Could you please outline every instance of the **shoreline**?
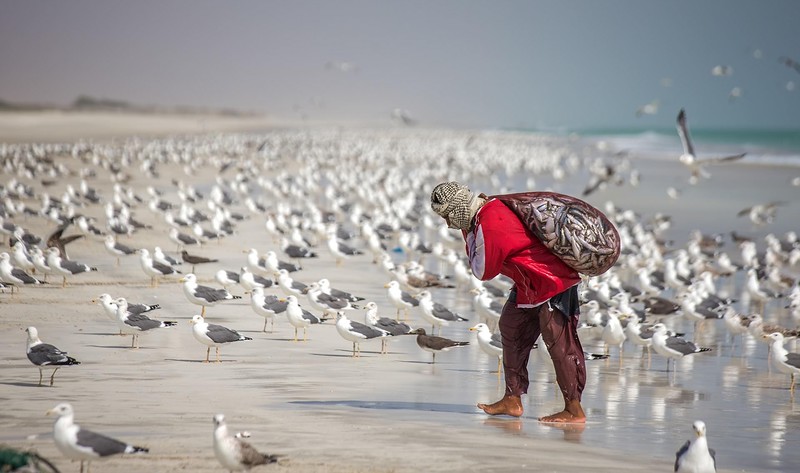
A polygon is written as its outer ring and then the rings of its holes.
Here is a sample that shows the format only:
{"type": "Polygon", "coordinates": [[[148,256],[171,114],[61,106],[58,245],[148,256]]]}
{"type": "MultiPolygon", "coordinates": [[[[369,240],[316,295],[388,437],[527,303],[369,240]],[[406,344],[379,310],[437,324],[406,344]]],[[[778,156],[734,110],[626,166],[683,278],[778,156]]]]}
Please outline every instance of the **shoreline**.
{"type": "MultiPolygon", "coordinates": [[[[584,393],[588,422],[583,429],[540,424],[536,418],[559,410],[562,402],[553,393],[553,378],[545,364],[536,361],[523,419],[493,418],[478,411],[475,402],[494,402],[503,388],[491,369],[497,365],[474,346],[437,356],[436,365],[429,365],[430,354],[418,350],[412,336],[390,341],[389,356],[378,355],[378,344],[364,344],[361,359],[350,359],[351,344],[340,338],[330,323],[309,327],[309,342],[292,342],[293,330],[284,317],[276,319],[275,333],[261,333],[263,319],[254,314],[241,287],[230,289],[244,299],[211,307],[207,312],[209,321],[233,328],[255,340],[222,347],[222,364],[201,364],[206,349],[192,338],[188,322],[201,309],[187,302],[175,277],[152,289],[136,257],[124,257],[119,267],[98,241],[85,238],[70,245],[70,258],[96,265],[101,271],[72,277],[64,290],[57,277],[44,287],[24,287],[19,294],[0,296],[0,356],[2,396],[7,407],[0,419],[8,427],[0,441],[19,447],[33,447],[65,471],[78,469],[56,451],[51,438],[52,420],[42,414],[61,400],[73,402],[77,424],[151,449],[150,455],[115,458],[96,467],[108,472],[155,471],[219,471],[211,446],[212,415],[224,412],[231,430],[252,431],[251,444],[261,451],[286,455],[286,462],[268,469],[317,472],[520,471],[596,472],[642,471],[642,466],[670,472],[676,451],[690,435],[690,426],[651,416],[638,419],[644,428],[672,429],[662,450],[642,452],[641,445],[616,447],[597,442],[618,419],[623,393],[642,391],[641,403],[662,400],[679,404],[694,391],[665,384],[664,372],[642,370],[630,381],[600,363],[588,366],[592,389],[584,393]],[[159,303],[163,307],[150,316],[178,322],[178,326],[142,336],[140,350],[129,350],[130,338],[115,336],[116,327],[91,300],[106,291],[136,302],[159,303]],[[24,356],[24,327],[36,325],[44,342],[53,344],[79,359],[83,364],[59,370],[54,388],[35,387],[37,371],[24,356]]],[[[306,261],[296,278],[306,283],[326,276],[336,286],[377,302],[384,317],[395,314],[382,288],[388,277],[365,255],[337,265],[322,245],[319,259],[306,261]]],[[[254,246],[262,253],[279,245],[265,234],[263,215],[247,213],[243,206],[236,206],[250,218],[237,225],[238,234],[188,251],[219,259],[217,264],[196,267],[200,283],[217,287],[212,274],[217,269],[236,270],[244,264],[243,250],[254,246]]],[[[175,202],[178,194],[171,178],[188,179],[179,163],[165,163],[158,179],[135,173],[126,185],[144,197],[148,185],[164,192],[163,198],[175,202]]],[[[162,219],[142,205],[135,216],[155,228],[119,240],[135,248],[159,245],[174,256],[176,247],[165,238],[162,219]]],[[[471,295],[438,290],[437,299],[472,316],[471,295]]],[[[190,179],[194,186],[210,186],[224,175],[206,161],[190,179]]],[[[37,234],[47,234],[56,224],[36,216],[17,222],[37,234]]],[[[475,344],[466,324],[446,327],[442,335],[475,344]]],[[[611,187],[592,199],[625,201],[630,187],[611,187]]],[[[280,160],[255,170],[258,176],[278,177],[285,162],[280,160]]],[[[111,195],[112,181],[102,178],[88,181],[104,196],[111,195]]],[[[584,181],[562,183],[541,180],[544,186],[552,185],[574,194],[584,181]]],[[[710,432],[712,447],[724,442],[723,429],[710,432]]],[[[58,183],[57,190],[79,183],[78,173],[58,183]]],[[[102,219],[102,208],[95,206],[80,211],[102,219]]],[[[663,169],[644,166],[662,180],[666,180],[663,169]]],[[[80,160],[65,159],[65,166],[81,167],[80,160]]],[[[736,471],[726,459],[719,471],[736,471]]],[[[682,169],[669,169],[676,179],[683,179],[682,169]]],[[[361,312],[352,312],[353,320],[363,316],[361,312]]],[[[661,208],[644,201],[644,208],[661,208]]],[[[714,175],[714,185],[725,177],[714,175]]],[[[643,432],[629,430],[631,437],[643,432]]]]}

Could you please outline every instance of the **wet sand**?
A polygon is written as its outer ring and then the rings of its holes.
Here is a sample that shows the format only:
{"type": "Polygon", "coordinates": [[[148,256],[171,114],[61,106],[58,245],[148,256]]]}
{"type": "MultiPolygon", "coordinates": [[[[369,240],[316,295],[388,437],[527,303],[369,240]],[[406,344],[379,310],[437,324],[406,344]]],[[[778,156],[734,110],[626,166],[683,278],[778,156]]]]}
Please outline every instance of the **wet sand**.
{"type": "MultiPolygon", "coordinates": [[[[721,471],[794,471],[800,464],[796,449],[800,412],[789,400],[788,377],[766,373],[766,346],[751,340],[745,344],[746,357],[733,354],[722,323],[711,324],[703,342],[715,348],[711,353],[682,361],[673,382],[664,371],[664,360],[655,356],[649,368],[629,344],[620,369],[617,359],[588,363],[588,381],[583,402],[590,420],[584,428],[542,425],[535,418],[559,410],[563,406],[547,363],[533,356],[533,378],[523,419],[487,417],[474,407],[477,402],[492,401],[502,395],[502,382],[492,370],[497,364],[480,351],[468,328],[477,321],[470,295],[450,289],[434,289],[434,298],[470,317],[472,321],[443,328],[442,336],[472,342],[467,347],[438,355],[435,366],[410,336],[391,340],[389,355],[378,355],[379,343],[364,343],[361,358],[351,358],[351,344],[338,336],[332,322],[310,327],[308,342],[292,342],[294,330],[282,316],[275,321],[275,333],[261,333],[263,319],[255,314],[240,286],[230,289],[245,298],[207,308],[207,320],[235,329],[254,339],[222,347],[222,363],[202,364],[206,349],[192,337],[188,320],[201,309],[187,302],[175,278],[165,278],[159,287],[152,289],[135,256],[124,257],[119,268],[98,240],[82,239],[69,245],[70,258],[97,266],[99,272],[73,276],[63,290],[55,277],[44,287],[23,287],[19,294],[0,293],[0,398],[2,402],[0,443],[37,450],[65,471],[79,470],[57,451],[52,440],[52,421],[43,414],[59,402],[72,402],[80,425],[151,449],[148,455],[119,457],[93,465],[94,471],[122,472],[221,471],[211,449],[212,415],[224,412],[231,430],[252,432],[250,442],[261,451],[286,455],[272,470],[350,472],[480,471],[499,472],[524,470],[566,472],[672,471],[675,451],[690,437],[692,420],[705,419],[721,471]],[[91,300],[102,293],[163,306],[150,316],[179,322],[177,326],[141,336],[139,350],[129,348],[131,339],[116,335],[117,328],[91,300]],[[60,370],[53,388],[36,386],[38,372],[25,357],[25,326],[36,326],[43,341],[55,345],[83,362],[60,370]]],[[[774,227],[755,229],[721,211],[699,212],[696,205],[665,199],[661,186],[607,188],[589,199],[599,205],[607,199],[648,214],[663,210],[676,215],[673,237],[685,242],[685,230],[708,224],[709,231],[733,225],[753,235],[791,230],[798,215],[797,205],[785,207],[774,227]]],[[[366,255],[352,258],[339,267],[323,245],[318,259],[308,260],[295,278],[306,283],[326,276],[334,285],[378,303],[381,315],[394,315],[383,286],[389,277],[366,255]]],[[[212,274],[220,268],[236,271],[247,263],[243,251],[253,247],[262,253],[278,246],[265,232],[263,216],[252,214],[237,226],[237,234],[189,251],[220,259],[218,263],[197,266],[199,282],[217,287],[212,274]]],[[[708,186],[685,192],[736,210],[740,202],[770,196],[780,200],[798,195],[784,169],[758,167],[758,180],[784,183],[768,191],[745,188],[718,201],[713,194],[723,188],[728,172],[750,183],[756,167],[718,168],[708,186]]],[[[174,256],[175,246],[166,239],[164,222],[144,207],[134,215],[155,227],[119,241],[131,246],[152,248],[155,244],[174,256]]],[[[645,178],[661,183],[683,180],[679,166],[635,161],[645,178]]],[[[169,190],[169,179],[182,174],[177,167],[162,169],[160,183],[137,175],[128,184],[143,195],[147,185],[169,190]]],[[[536,180],[539,185],[577,194],[586,180],[578,175],[564,181],[536,180]]],[[[45,234],[56,226],[38,217],[14,221],[35,233],[45,234]]],[[[191,184],[206,188],[215,181],[215,170],[201,168],[191,184]]],[[[110,184],[95,180],[90,184],[110,196],[110,184]]],[[[411,312],[411,322],[425,327],[421,315],[411,312]]],[[[86,211],[101,218],[101,208],[86,211]]],[[[774,306],[775,318],[787,316],[774,306]]],[[[177,201],[174,191],[163,198],[177,201]]],[[[361,321],[362,310],[350,317],[361,321]]],[[[407,255],[394,253],[399,262],[407,255]]]]}

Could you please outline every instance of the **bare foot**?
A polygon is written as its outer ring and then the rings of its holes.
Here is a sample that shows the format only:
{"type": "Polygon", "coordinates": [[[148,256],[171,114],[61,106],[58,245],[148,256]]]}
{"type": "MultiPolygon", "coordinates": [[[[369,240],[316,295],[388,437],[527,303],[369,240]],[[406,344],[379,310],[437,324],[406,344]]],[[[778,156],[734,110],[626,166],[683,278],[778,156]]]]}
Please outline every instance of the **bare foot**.
{"type": "Polygon", "coordinates": [[[538,421],[545,423],[586,423],[586,416],[579,401],[575,400],[576,401],[568,401],[565,406],[564,410],[555,414],[539,418],[538,421]]]}
{"type": "Polygon", "coordinates": [[[538,421],[545,423],[586,423],[586,416],[578,417],[565,410],[558,413],[551,415],[539,418],[538,421]]]}
{"type": "Polygon", "coordinates": [[[490,415],[507,415],[515,417],[520,417],[523,413],[523,407],[521,403],[521,397],[507,394],[501,400],[491,404],[486,404],[480,403],[476,405],[486,413],[490,415]]]}

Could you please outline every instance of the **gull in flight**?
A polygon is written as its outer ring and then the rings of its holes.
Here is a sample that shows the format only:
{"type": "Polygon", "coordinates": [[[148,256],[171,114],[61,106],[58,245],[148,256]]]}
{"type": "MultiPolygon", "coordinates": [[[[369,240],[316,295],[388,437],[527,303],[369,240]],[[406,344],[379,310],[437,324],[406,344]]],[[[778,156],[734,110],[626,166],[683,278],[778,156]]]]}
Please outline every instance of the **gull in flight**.
{"type": "Polygon", "coordinates": [[[697,183],[700,178],[709,178],[710,174],[703,168],[704,165],[737,160],[745,156],[746,153],[728,156],[711,158],[706,158],[701,160],[696,157],[693,145],[688,130],[686,116],[684,109],[681,109],[677,118],[677,128],[683,147],[683,154],[679,157],[680,162],[687,166],[691,172],[689,183],[693,185],[697,183]]]}

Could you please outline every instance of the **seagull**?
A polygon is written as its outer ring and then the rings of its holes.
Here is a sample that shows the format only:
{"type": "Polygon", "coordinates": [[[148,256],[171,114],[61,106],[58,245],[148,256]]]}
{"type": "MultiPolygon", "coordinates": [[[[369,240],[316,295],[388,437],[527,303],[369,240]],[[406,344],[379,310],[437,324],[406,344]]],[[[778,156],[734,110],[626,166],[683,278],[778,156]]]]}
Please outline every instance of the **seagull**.
{"type": "Polygon", "coordinates": [[[70,260],[64,259],[60,257],[58,248],[50,248],[46,251],[47,257],[47,264],[53,271],[61,274],[63,278],[62,288],[66,286],[66,277],[69,276],[86,272],[97,271],[97,268],[85,264],[70,260]]]}
{"type": "Polygon", "coordinates": [[[261,315],[265,319],[262,331],[266,332],[267,321],[271,322],[271,331],[274,330],[274,319],[276,315],[286,311],[288,304],[286,301],[281,302],[277,296],[272,295],[266,296],[262,287],[255,287],[250,291],[251,297],[251,307],[256,314],[261,315]]]}
{"type": "Polygon", "coordinates": [[[389,299],[397,309],[396,316],[399,320],[400,310],[402,309],[408,318],[408,309],[410,308],[419,306],[420,302],[417,298],[402,290],[398,282],[393,280],[383,286],[388,289],[387,293],[389,299]]]}
{"type": "Polygon", "coordinates": [[[327,245],[330,252],[336,259],[337,266],[342,264],[344,260],[356,255],[360,255],[364,253],[362,251],[351,247],[339,240],[335,226],[331,226],[327,231],[327,245]]]}
{"type": "Polygon", "coordinates": [[[252,340],[252,338],[244,336],[235,331],[220,325],[206,323],[201,315],[194,315],[191,320],[192,330],[195,339],[201,343],[207,346],[207,355],[204,363],[209,363],[210,350],[212,346],[216,348],[216,362],[220,362],[220,345],[240,341],[252,340]]]}
{"type": "Polygon", "coordinates": [[[297,332],[299,328],[303,328],[304,334],[303,342],[307,340],[307,326],[314,324],[318,324],[324,321],[324,319],[322,319],[301,307],[295,295],[289,295],[280,302],[287,302],[286,313],[288,322],[295,327],[295,335],[294,342],[298,341],[298,336],[297,332]]]}
{"type": "Polygon", "coordinates": [[[675,336],[668,336],[665,324],[658,323],[653,326],[652,348],[660,355],[666,357],[668,362],[667,367],[667,371],[669,371],[669,363],[670,359],[679,359],[692,354],[710,351],[710,348],[699,347],[692,342],[684,340],[683,338],[675,336]]]}
{"type": "MultiPolygon", "coordinates": [[[[365,318],[366,323],[378,329],[388,332],[390,336],[406,335],[412,333],[413,329],[407,324],[385,317],[379,317],[377,312],[378,308],[377,304],[374,302],[368,302],[364,307],[366,311],[365,318]]],[[[381,353],[383,354],[387,353],[387,338],[383,338],[381,353]]]]}
{"type": "Polygon", "coordinates": [[[153,259],[158,262],[169,266],[173,266],[181,264],[181,262],[174,258],[164,253],[159,246],[155,246],[153,250],[153,259]]]}
{"type": "Polygon", "coordinates": [[[292,295],[300,296],[307,290],[307,285],[301,282],[293,280],[288,271],[284,269],[280,269],[276,274],[278,285],[287,296],[292,295]]]}
{"type": "Polygon", "coordinates": [[[716,468],[715,451],[707,446],[706,427],[704,422],[698,420],[693,423],[692,428],[697,438],[687,441],[676,453],[676,458],[674,471],[678,473],[716,473],[716,468]]]}
{"type": "Polygon", "coordinates": [[[247,266],[243,266],[239,275],[239,284],[247,291],[251,291],[256,288],[270,288],[274,283],[271,279],[264,278],[249,271],[247,266]]]}
{"type": "Polygon", "coordinates": [[[23,270],[13,267],[10,262],[10,255],[3,251],[0,255],[0,280],[8,284],[12,285],[12,293],[14,286],[19,286],[25,284],[32,284],[36,285],[43,284],[43,282],[31,276],[23,270]]]}
{"type": "Polygon", "coordinates": [[[223,269],[221,269],[215,272],[214,279],[227,290],[228,286],[240,283],[240,274],[235,272],[230,271],[223,269]]]}
{"type": "Polygon", "coordinates": [[[116,257],[116,266],[119,266],[120,262],[120,257],[130,255],[136,253],[136,249],[130,247],[120,243],[118,243],[113,235],[107,235],[104,240],[104,245],[108,252],[112,255],[116,257]]]}
{"type": "Polygon", "coordinates": [[[477,331],[477,338],[479,347],[488,355],[493,357],[497,357],[498,361],[498,365],[497,372],[500,373],[502,365],[502,357],[503,353],[502,338],[500,334],[493,334],[486,323],[479,323],[469,329],[471,331],[477,331]]]}
{"type": "Polygon", "coordinates": [[[454,347],[465,346],[469,344],[469,342],[456,341],[437,336],[427,335],[424,328],[419,328],[412,332],[417,334],[416,340],[419,347],[424,350],[432,353],[432,360],[431,364],[435,364],[435,356],[437,352],[443,351],[447,351],[454,347]]]}
{"type": "Polygon", "coordinates": [[[793,399],[795,387],[795,375],[800,373],[800,354],[796,353],[791,353],[786,350],[784,346],[784,335],[778,332],[774,332],[766,336],[771,340],[770,360],[772,364],[778,371],[786,374],[790,374],[791,378],[791,382],[790,391],[793,399]]]}
{"type": "Polygon", "coordinates": [[[266,272],[272,273],[277,272],[282,269],[284,269],[288,272],[294,272],[302,269],[300,265],[279,260],[276,253],[270,250],[265,253],[265,257],[262,260],[266,268],[266,272]]]}
{"type": "Polygon", "coordinates": [[[419,301],[419,305],[423,316],[426,320],[432,324],[432,331],[437,328],[440,333],[442,325],[447,325],[451,322],[463,321],[467,321],[468,319],[453,311],[441,304],[432,300],[432,296],[430,292],[426,290],[421,292],[416,296],[419,301]]]}
{"type": "Polygon", "coordinates": [[[262,454],[249,444],[245,442],[238,435],[231,435],[228,430],[223,414],[216,414],[213,418],[214,425],[213,440],[214,453],[217,459],[222,465],[226,469],[230,471],[243,471],[248,470],[255,466],[278,462],[279,455],[262,454]]]}
{"type": "Polygon", "coordinates": [[[200,240],[182,232],[174,227],[170,229],[169,234],[170,239],[177,244],[177,248],[180,249],[186,246],[200,246],[201,244],[200,240]]]}
{"type": "Polygon", "coordinates": [[[493,299],[488,291],[489,290],[482,286],[470,290],[471,293],[475,294],[474,301],[477,313],[480,319],[484,320],[489,325],[496,327],[503,309],[503,304],[500,303],[493,299]]]}
{"type": "Polygon", "coordinates": [[[338,311],[336,318],[336,329],[340,336],[346,340],[352,342],[353,348],[352,357],[360,356],[360,341],[367,340],[378,338],[383,338],[389,336],[389,332],[372,326],[349,320],[343,311],[338,311]]]}
{"type": "Polygon", "coordinates": [[[353,305],[346,299],[335,297],[329,294],[323,293],[318,283],[315,282],[310,284],[307,288],[306,294],[309,301],[314,308],[326,314],[330,312],[334,312],[358,308],[358,306],[353,305]]]}
{"type": "Polygon", "coordinates": [[[213,306],[221,301],[230,300],[241,299],[241,296],[234,295],[224,289],[219,289],[197,284],[197,276],[190,272],[178,281],[183,283],[183,292],[188,301],[202,307],[201,317],[204,316],[206,306],[213,306]]]}
{"type": "Polygon", "coordinates": [[[84,471],[84,462],[86,462],[86,471],[89,472],[91,461],[101,459],[118,454],[127,454],[148,453],[149,449],[124,443],[120,441],[82,428],[74,423],[74,410],[70,403],[62,403],[47,411],[46,415],[59,415],[54,425],[53,436],[57,448],[67,458],[81,461],[81,473],[84,471]]]}
{"type": "Polygon", "coordinates": [[[50,378],[50,386],[53,386],[55,373],[62,366],[81,364],[74,357],[67,356],[67,352],[64,352],[52,345],[43,343],[38,336],[38,330],[32,326],[26,329],[27,335],[27,357],[33,364],[37,366],[40,372],[40,377],[38,385],[41,386],[43,377],[42,370],[44,366],[54,366],[54,370],[50,378]]]}
{"type": "Polygon", "coordinates": [[[365,299],[364,297],[356,296],[348,292],[337,289],[331,287],[330,281],[326,278],[323,278],[318,281],[319,286],[323,293],[331,295],[335,297],[348,300],[350,302],[357,302],[365,299]]]}
{"type": "Polygon", "coordinates": [[[685,111],[681,109],[677,118],[677,128],[683,147],[683,154],[679,157],[679,161],[688,167],[691,171],[690,184],[696,184],[700,178],[710,178],[710,174],[702,167],[706,164],[735,161],[744,157],[746,153],[735,155],[705,159],[701,160],[697,159],[688,129],[685,111]]]}
{"type": "Polygon", "coordinates": [[[190,254],[184,249],[181,253],[182,260],[187,263],[192,265],[192,272],[195,273],[195,266],[199,264],[203,264],[215,262],[218,262],[218,259],[208,258],[198,255],[194,255],[190,254]]]}
{"type": "Polygon", "coordinates": [[[125,298],[121,297],[116,299],[117,311],[116,310],[117,322],[122,332],[132,335],[132,343],[131,348],[139,348],[138,341],[139,334],[151,330],[158,328],[164,328],[177,325],[177,322],[171,321],[163,321],[152,319],[142,313],[136,313],[128,310],[128,304],[125,298]]]}
{"type": "Polygon", "coordinates": [[[158,279],[160,276],[164,276],[176,274],[181,274],[181,272],[171,266],[155,261],[153,259],[150,255],[149,250],[142,248],[136,251],[138,252],[140,257],[140,264],[144,273],[151,278],[151,287],[156,287],[158,284],[158,279]]]}

